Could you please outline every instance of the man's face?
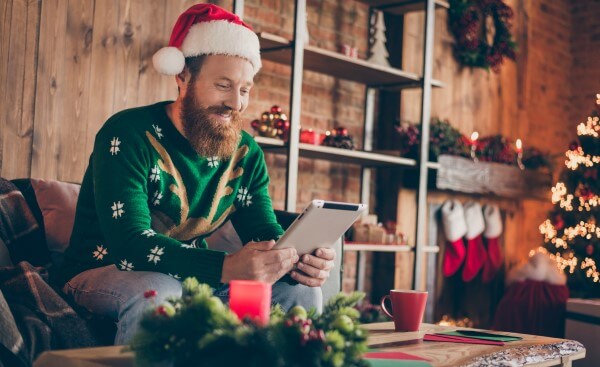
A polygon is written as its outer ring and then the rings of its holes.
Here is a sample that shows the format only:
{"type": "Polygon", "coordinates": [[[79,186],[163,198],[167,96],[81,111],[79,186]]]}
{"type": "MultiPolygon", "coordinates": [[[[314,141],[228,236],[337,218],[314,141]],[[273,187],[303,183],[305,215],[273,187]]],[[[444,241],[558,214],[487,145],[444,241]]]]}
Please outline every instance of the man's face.
{"type": "Polygon", "coordinates": [[[181,118],[185,134],[190,143],[199,154],[206,157],[216,156],[225,159],[230,157],[238,146],[242,124],[240,114],[247,108],[250,89],[253,84],[253,72],[252,65],[246,60],[236,57],[217,55],[206,56],[200,72],[195,77],[190,79],[183,91],[184,95],[182,102],[181,118]]]}

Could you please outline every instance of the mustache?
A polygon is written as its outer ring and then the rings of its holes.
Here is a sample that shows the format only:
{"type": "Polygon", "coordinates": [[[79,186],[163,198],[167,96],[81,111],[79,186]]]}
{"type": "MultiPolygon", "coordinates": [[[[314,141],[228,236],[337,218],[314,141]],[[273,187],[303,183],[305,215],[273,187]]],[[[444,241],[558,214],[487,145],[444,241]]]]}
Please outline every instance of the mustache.
{"type": "Polygon", "coordinates": [[[207,114],[220,114],[225,115],[230,114],[234,116],[240,115],[239,114],[239,112],[235,111],[231,108],[226,106],[210,106],[205,109],[205,110],[207,114]]]}

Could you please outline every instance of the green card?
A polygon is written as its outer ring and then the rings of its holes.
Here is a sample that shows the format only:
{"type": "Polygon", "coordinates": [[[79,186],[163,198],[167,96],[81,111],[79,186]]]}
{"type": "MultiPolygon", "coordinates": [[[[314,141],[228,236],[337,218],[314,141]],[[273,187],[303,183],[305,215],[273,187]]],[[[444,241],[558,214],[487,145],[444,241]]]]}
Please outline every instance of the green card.
{"type": "Polygon", "coordinates": [[[471,338],[485,340],[505,342],[517,341],[522,339],[521,337],[504,335],[492,333],[483,332],[471,330],[456,330],[458,331],[444,332],[436,333],[436,334],[471,338]]]}

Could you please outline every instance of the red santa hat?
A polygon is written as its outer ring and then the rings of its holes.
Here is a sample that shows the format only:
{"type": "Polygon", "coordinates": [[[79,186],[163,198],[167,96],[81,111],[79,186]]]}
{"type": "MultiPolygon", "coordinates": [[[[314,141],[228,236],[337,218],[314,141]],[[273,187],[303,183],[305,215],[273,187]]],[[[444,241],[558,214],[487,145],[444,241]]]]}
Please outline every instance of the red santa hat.
{"type": "Polygon", "coordinates": [[[241,57],[247,60],[252,64],[255,75],[262,66],[260,58],[260,46],[258,38],[249,25],[245,23],[236,15],[212,4],[198,4],[191,7],[181,14],[174,26],[168,46],[160,49],[153,56],[153,66],[159,73],[167,75],[177,75],[183,71],[185,64],[185,58],[202,55],[224,55],[241,57]]]}

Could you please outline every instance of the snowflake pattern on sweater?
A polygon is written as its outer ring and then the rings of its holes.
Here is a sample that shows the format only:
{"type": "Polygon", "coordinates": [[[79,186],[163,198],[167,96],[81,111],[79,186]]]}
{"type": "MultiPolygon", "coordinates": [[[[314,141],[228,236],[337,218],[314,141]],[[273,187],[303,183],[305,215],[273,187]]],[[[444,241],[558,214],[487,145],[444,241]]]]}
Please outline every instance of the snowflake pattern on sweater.
{"type": "Polygon", "coordinates": [[[275,218],[268,192],[268,176],[262,152],[249,134],[243,132],[237,149],[229,160],[199,156],[166,116],[164,103],[123,111],[110,118],[98,133],[89,166],[83,180],[70,246],[65,253],[64,281],[88,269],[113,263],[122,271],[158,271],[178,279],[192,276],[214,287],[219,286],[224,253],[208,249],[204,238],[221,226],[226,220],[230,220],[244,244],[253,239],[267,240],[278,238],[283,232],[275,218]]]}

